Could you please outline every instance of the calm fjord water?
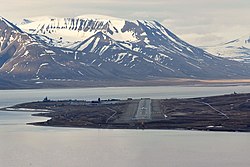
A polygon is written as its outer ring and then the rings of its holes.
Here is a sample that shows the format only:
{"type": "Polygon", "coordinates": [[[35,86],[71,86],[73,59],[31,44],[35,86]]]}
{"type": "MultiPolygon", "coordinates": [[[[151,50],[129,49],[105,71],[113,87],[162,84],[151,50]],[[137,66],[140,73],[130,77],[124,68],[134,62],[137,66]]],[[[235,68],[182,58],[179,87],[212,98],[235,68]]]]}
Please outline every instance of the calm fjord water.
{"type": "MultiPolygon", "coordinates": [[[[204,132],[192,131],[132,130],[111,130],[89,129],[65,128],[43,127],[38,127],[26,125],[27,122],[40,121],[46,120],[46,118],[32,117],[30,113],[10,112],[0,112],[0,167],[25,167],[29,166],[40,167],[49,167],[53,166],[68,167],[80,167],[84,166],[89,167],[108,167],[112,166],[127,167],[151,167],[155,166],[160,167],[220,167],[250,167],[250,133],[204,132]]],[[[81,99],[92,100],[101,97],[102,99],[113,98],[120,98],[125,99],[128,97],[139,98],[143,97],[160,98],[175,98],[205,96],[236,92],[250,92],[250,86],[235,86],[231,87],[147,87],[99,88],[77,89],[56,89],[34,90],[8,90],[0,91],[0,107],[3,107],[23,102],[41,100],[46,96],[52,99],[81,99]]]]}

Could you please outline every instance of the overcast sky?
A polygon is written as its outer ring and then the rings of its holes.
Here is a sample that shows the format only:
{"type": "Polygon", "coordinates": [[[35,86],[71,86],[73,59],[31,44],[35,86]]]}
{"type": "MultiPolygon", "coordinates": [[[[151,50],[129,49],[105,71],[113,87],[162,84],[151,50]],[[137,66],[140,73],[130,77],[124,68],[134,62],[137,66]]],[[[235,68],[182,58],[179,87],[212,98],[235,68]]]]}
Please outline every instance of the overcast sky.
{"type": "Polygon", "coordinates": [[[229,40],[246,35],[250,35],[250,0],[10,0],[0,0],[0,15],[8,19],[13,22],[20,22],[24,18],[47,15],[52,16],[65,17],[69,17],[87,14],[100,14],[129,19],[139,19],[156,20],[160,22],[169,29],[183,39],[197,46],[211,45],[229,40]]]}

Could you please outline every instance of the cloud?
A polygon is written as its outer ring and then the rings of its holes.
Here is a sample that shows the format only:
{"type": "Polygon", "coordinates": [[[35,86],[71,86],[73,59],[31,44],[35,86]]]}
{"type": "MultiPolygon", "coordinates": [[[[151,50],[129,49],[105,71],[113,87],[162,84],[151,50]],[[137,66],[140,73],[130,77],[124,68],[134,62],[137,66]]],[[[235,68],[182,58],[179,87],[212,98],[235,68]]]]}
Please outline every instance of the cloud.
{"type": "Polygon", "coordinates": [[[15,22],[20,22],[22,18],[37,16],[48,15],[62,17],[70,17],[85,14],[97,14],[110,15],[116,17],[131,19],[140,19],[157,20],[179,36],[186,40],[187,40],[196,45],[207,44],[226,41],[230,38],[234,38],[242,34],[246,34],[250,29],[250,24],[249,20],[250,12],[250,0],[178,0],[124,0],[120,1],[114,0],[53,0],[44,0],[40,1],[30,0],[12,0],[10,4],[9,0],[1,2],[0,10],[2,15],[8,19],[15,22]]]}

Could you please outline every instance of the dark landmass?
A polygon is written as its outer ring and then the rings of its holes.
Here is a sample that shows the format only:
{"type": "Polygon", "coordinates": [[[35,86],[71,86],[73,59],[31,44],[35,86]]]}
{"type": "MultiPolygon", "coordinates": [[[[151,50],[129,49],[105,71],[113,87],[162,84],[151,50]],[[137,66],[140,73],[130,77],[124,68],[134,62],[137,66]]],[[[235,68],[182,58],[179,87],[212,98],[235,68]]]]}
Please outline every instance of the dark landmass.
{"type": "Polygon", "coordinates": [[[156,78],[144,80],[134,80],[130,79],[118,80],[65,80],[56,81],[58,80],[24,80],[20,81],[12,80],[4,80],[0,78],[0,90],[13,89],[44,89],[51,88],[55,89],[66,88],[80,88],[103,87],[121,87],[152,86],[195,86],[229,86],[246,85],[250,85],[250,79],[240,79],[208,80],[191,79],[183,78],[156,78]]]}
{"type": "Polygon", "coordinates": [[[5,108],[5,110],[23,110],[32,109],[29,111],[46,111],[46,112],[34,114],[36,116],[51,117],[48,121],[44,122],[30,123],[34,125],[48,126],[67,127],[97,128],[114,129],[175,129],[198,130],[221,131],[229,131],[250,132],[250,94],[238,94],[234,94],[209,97],[182,99],[135,99],[121,100],[117,99],[93,101],[68,100],[64,101],[51,101],[46,99],[40,102],[35,102],[20,104],[14,106],[10,108],[5,108]]]}
{"type": "MultiPolygon", "coordinates": [[[[72,43],[73,48],[60,45],[58,48],[59,40],[43,36],[46,34],[30,34],[25,32],[5,18],[0,17],[0,89],[16,89],[39,88],[63,88],[120,86],[175,85],[174,82],[184,85],[183,80],[188,79],[192,82],[201,82],[198,80],[215,79],[250,79],[250,66],[245,63],[230,60],[212,55],[201,49],[191,45],[179,38],[173,33],[156,21],[140,21],[140,25],[126,20],[123,28],[110,22],[105,23],[101,20],[78,19],[70,18],[72,25],[76,22],[86,22],[83,24],[78,24],[73,29],[71,24],[67,21],[64,23],[71,28],[66,31],[82,34],[82,42],[72,43]],[[112,38],[113,33],[133,33],[137,42],[130,42],[125,39],[116,40],[112,38]],[[180,79],[182,83],[178,81],[171,81],[175,79],[180,79]]],[[[36,31],[52,33],[51,28],[53,27],[53,31],[57,29],[65,29],[65,25],[57,26],[52,26],[54,21],[48,20],[36,31]],[[49,29],[44,27],[50,27],[49,29]]],[[[72,45],[69,42],[68,46],[72,45]]]]}
{"type": "MultiPolygon", "coordinates": [[[[24,80],[20,81],[12,80],[1,80],[1,77],[0,79],[0,89],[37,89],[56,88],[54,89],[63,88],[77,88],[98,87],[116,87],[137,86],[169,86],[182,85],[186,85],[203,84],[203,82],[198,80],[190,79],[170,78],[169,79],[163,78],[164,79],[155,78],[157,79],[139,80],[126,79],[120,80],[70,80],[64,79],[66,80],[24,80]]],[[[217,84],[215,83],[211,83],[212,86],[212,84],[217,84]]],[[[250,84],[250,79],[249,82],[250,84]]]]}
{"type": "MultiPolygon", "coordinates": [[[[63,88],[79,88],[100,87],[116,87],[137,86],[169,86],[184,85],[188,85],[207,84],[214,85],[218,83],[209,83],[191,79],[184,79],[172,78],[170,79],[163,79],[141,80],[128,80],[130,79],[124,80],[75,80],[63,80],[59,81],[55,80],[38,80],[40,81],[34,80],[20,81],[8,80],[8,81],[0,79],[0,89],[37,89],[56,88],[54,89],[63,88]]],[[[250,79],[249,82],[250,84],[250,79]]]]}

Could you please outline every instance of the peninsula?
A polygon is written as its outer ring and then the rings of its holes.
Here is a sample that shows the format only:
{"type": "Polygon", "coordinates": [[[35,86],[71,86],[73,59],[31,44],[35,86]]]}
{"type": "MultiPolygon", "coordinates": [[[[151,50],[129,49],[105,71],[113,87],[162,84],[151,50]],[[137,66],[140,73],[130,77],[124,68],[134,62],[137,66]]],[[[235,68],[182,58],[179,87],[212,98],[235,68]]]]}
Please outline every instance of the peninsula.
{"type": "Polygon", "coordinates": [[[129,98],[125,100],[115,99],[101,100],[99,97],[96,101],[74,100],[59,100],[57,101],[46,98],[42,101],[19,104],[8,108],[4,108],[4,110],[27,111],[36,112],[33,116],[42,116],[51,118],[44,122],[28,123],[30,124],[44,126],[69,127],[94,128],[113,129],[174,129],[197,130],[220,131],[231,131],[250,132],[250,94],[241,94],[233,93],[231,94],[218,96],[180,99],[153,99],[147,98],[135,99],[129,98]]]}

